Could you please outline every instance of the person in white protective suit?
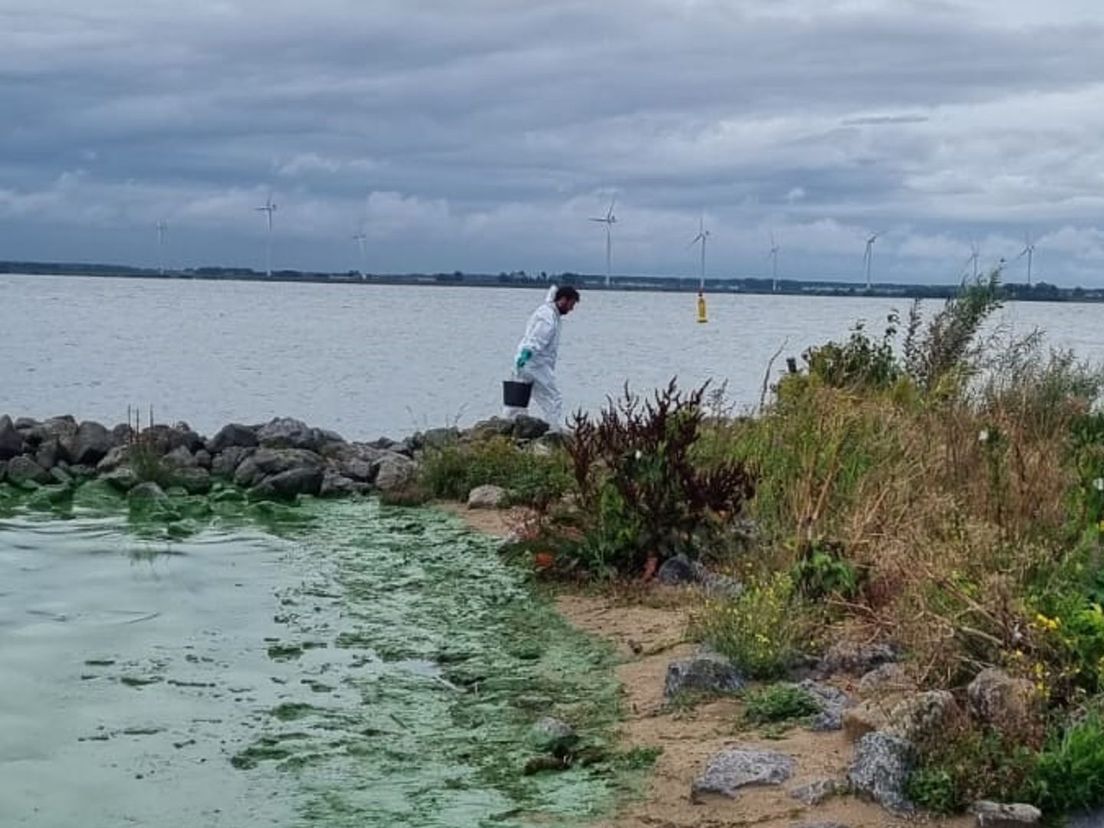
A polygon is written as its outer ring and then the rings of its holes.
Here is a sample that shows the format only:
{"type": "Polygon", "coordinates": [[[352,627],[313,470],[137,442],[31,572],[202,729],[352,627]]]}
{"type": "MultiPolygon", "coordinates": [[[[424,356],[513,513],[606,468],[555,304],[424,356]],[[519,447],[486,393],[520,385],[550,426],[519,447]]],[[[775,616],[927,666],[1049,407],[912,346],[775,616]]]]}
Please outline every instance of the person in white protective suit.
{"type": "MultiPolygon", "coordinates": [[[[580,300],[579,292],[572,286],[557,287],[552,285],[543,304],[535,310],[528,321],[524,335],[518,345],[515,360],[516,375],[520,380],[532,383],[532,400],[541,408],[546,420],[554,431],[559,431],[563,424],[563,400],[555,380],[555,371],[563,317],[572,311],[580,300]]],[[[526,408],[506,407],[504,416],[511,418],[525,412],[526,408]]]]}

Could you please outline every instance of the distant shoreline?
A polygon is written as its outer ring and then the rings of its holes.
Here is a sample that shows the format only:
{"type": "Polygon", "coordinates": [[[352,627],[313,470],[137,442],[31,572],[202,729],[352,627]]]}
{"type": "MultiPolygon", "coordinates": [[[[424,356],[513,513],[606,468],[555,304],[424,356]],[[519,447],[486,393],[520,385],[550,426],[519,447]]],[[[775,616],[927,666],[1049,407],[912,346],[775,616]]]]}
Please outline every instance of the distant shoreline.
{"type": "MultiPolygon", "coordinates": [[[[280,282],[285,283],[382,285],[416,287],[543,288],[551,284],[569,284],[590,291],[698,293],[699,280],[691,277],[647,277],[613,276],[608,287],[604,276],[571,273],[528,275],[523,272],[492,274],[441,273],[427,274],[391,274],[321,273],[297,271],[276,271],[271,276],[246,269],[212,267],[160,272],[154,270],[113,265],[23,262],[0,262],[0,275],[88,277],[134,279],[280,282]]],[[[874,284],[868,289],[862,284],[823,280],[780,279],[774,291],[770,279],[751,278],[705,279],[705,293],[722,294],[913,299],[947,299],[957,294],[959,285],[874,284]]],[[[1104,301],[1104,289],[1060,288],[1044,282],[1030,286],[1019,284],[1001,284],[1002,298],[1009,301],[1096,303],[1104,301]]]]}

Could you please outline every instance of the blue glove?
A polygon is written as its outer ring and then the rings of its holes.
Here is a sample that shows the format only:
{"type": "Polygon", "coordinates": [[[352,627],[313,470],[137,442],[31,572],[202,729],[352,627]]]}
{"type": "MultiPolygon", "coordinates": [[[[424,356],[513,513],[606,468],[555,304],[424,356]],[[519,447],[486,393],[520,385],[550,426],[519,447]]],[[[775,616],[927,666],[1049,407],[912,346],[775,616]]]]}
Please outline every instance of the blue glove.
{"type": "Polygon", "coordinates": [[[522,348],[515,361],[515,368],[519,371],[527,364],[532,357],[532,351],[527,348],[522,348]]]}

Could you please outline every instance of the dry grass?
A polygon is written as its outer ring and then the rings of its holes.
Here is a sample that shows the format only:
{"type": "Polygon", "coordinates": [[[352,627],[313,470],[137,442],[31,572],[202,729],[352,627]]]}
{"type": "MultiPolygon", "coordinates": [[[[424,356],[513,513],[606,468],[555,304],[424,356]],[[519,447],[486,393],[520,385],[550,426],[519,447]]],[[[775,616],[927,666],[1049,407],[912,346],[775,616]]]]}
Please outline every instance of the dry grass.
{"type": "Polygon", "coordinates": [[[911,652],[920,676],[928,683],[951,687],[1013,648],[1024,627],[1023,590],[1033,571],[1063,555],[1071,489],[1078,482],[1068,463],[1071,421],[1085,410],[1080,400],[1048,410],[1045,421],[1030,415],[1038,410],[1013,397],[985,400],[920,401],[898,392],[861,394],[807,383],[793,399],[784,396],[761,419],[734,424],[724,449],[739,452],[758,471],[760,497],[752,507],[768,534],[768,547],[758,561],[766,570],[791,566],[809,545],[831,540],[864,576],[860,596],[833,602],[833,608],[877,635],[899,641],[911,652]]]}

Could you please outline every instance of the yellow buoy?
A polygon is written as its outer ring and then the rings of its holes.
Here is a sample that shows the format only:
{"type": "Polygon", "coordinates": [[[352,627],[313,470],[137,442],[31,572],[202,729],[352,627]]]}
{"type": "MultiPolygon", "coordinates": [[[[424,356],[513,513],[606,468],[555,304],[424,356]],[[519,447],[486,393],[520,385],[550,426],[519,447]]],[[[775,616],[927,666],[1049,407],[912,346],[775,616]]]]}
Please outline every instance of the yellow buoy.
{"type": "Polygon", "coordinates": [[[697,302],[697,323],[707,323],[707,310],[706,301],[703,293],[699,292],[697,302]]]}

